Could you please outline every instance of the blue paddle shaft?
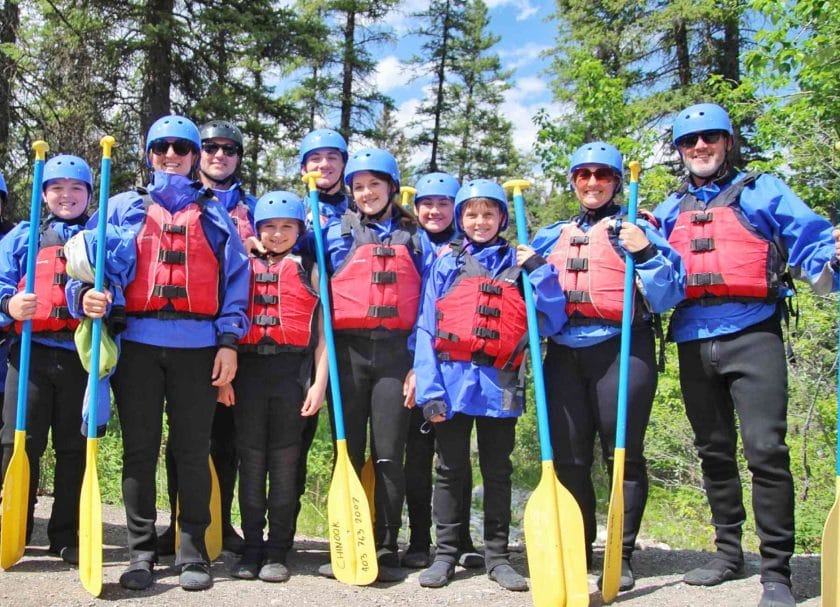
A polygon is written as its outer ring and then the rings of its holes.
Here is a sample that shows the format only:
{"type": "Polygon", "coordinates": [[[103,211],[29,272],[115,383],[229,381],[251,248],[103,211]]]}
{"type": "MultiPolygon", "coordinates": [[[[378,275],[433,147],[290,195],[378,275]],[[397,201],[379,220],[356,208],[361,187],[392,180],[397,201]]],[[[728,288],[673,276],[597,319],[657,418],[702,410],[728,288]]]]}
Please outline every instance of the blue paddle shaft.
{"type": "Polygon", "coordinates": [[[343,418],[343,410],[339,382],[339,376],[331,317],[331,302],[326,265],[324,242],[320,221],[318,191],[312,187],[309,191],[309,200],[314,234],[317,263],[319,275],[319,293],[323,319],[323,326],[328,357],[329,379],[332,401],[336,436],[336,440],[345,440],[345,430],[343,418]]]}
{"type": "MultiPolygon", "coordinates": [[[[43,178],[45,159],[36,159],[34,166],[28,239],[25,285],[25,294],[34,294],[36,260],[39,248],[39,233],[43,178]]],[[[16,430],[21,431],[26,429],[29,365],[30,361],[32,325],[31,319],[22,322],[19,370],[16,430]]]]}
{"type": "MultiPolygon", "coordinates": [[[[631,253],[625,251],[625,274],[623,298],[619,368],[619,376],[615,449],[624,449],[626,442],[626,429],[630,355],[634,290],[635,266],[633,257],[631,253]]],[[[628,222],[636,224],[638,198],[638,181],[631,180],[628,210],[628,222]]]]}
{"type": "MultiPolygon", "coordinates": [[[[538,329],[538,322],[532,286],[529,280],[527,271],[523,270],[523,289],[527,315],[530,360],[532,369],[540,444],[541,461],[549,461],[553,460],[553,454],[548,424],[547,403],[541,357],[540,339],[538,329]]],[[[514,210],[518,241],[522,244],[528,244],[528,237],[525,220],[524,197],[518,189],[514,191],[514,210]]]]}

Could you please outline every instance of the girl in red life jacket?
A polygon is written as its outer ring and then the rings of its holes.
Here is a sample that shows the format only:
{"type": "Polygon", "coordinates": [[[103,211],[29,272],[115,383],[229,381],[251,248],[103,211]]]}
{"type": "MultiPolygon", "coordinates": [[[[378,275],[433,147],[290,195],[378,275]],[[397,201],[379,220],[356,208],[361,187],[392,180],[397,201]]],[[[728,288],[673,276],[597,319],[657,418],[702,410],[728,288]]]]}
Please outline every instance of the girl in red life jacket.
{"type": "Polygon", "coordinates": [[[293,544],[296,513],[296,473],[301,446],[301,432],[305,418],[315,415],[323,403],[327,381],[327,360],[322,325],[318,320],[317,270],[310,258],[303,259],[290,251],[304,231],[305,211],[303,201],[294,192],[277,191],[261,196],[255,208],[255,225],[266,254],[250,259],[249,332],[240,342],[239,366],[233,385],[220,388],[218,401],[234,408],[237,450],[239,457],[239,499],[244,537],[243,557],[231,572],[237,578],[281,582],[289,580],[286,557],[293,544]],[[312,386],[307,389],[312,375],[313,355],[317,363],[312,386]],[[264,539],[267,513],[269,534],[264,539]]]}
{"type": "MultiPolygon", "coordinates": [[[[405,486],[403,463],[408,425],[408,406],[413,403],[412,338],[419,301],[424,257],[431,259],[431,251],[424,255],[414,220],[403,211],[395,199],[399,189],[400,176],[394,156],[384,150],[369,147],[351,155],[346,168],[345,183],[350,186],[358,212],[346,212],[340,222],[330,223],[326,230],[325,245],[331,279],[334,330],[349,456],[358,474],[364,462],[369,427],[376,474],[376,538],[379,555],[380,580],[399,578],[397,544],[405,486]]],[[[329,574],[326,565],[321,573],[329,574]]]]}
{"type": "Polygon", "coordinates": [[[78,321],[69,315],[64,290],[67,278],[63,244],[82,229],[87,219],[85,211],[92,194],[92,173],[86,162],[77,156],[59,155],[49,159],[44,168],[43,197],[50,212],[40,228],[34,294],[24,294],[29,238],[29,221],[21,222],[0,242],[0,324],[7,325],[13,323],[2,427],[3,473],[7,468],[12,455],[16,420],[20,355],[20,344],[17,337],[25,320],[32,320],[32,340],[28,389],[26,450],[30,468],[29,498],[26,535],[27,543],[33,532],[35,496],[39,483],[40,459],[46,448],[48,435],[51,430],[56,459],[54,486],[55,499],[48,526],[49,552],[61,556],[67,563],[78,564],[78,507],[85,462],[85,437],[80,431],[82,423],[81,408],[88,376],[81,364],[73,338],[78,321]]]}

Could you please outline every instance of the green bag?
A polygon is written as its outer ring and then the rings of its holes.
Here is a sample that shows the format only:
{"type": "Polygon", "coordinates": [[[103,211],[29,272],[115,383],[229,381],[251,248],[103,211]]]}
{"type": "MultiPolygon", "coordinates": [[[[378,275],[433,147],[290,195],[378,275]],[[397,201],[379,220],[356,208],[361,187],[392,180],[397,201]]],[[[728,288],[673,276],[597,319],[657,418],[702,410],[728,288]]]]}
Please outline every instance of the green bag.
{"type": "MultiPolygon", "coordinates": [[[[112,372],[117,363],[118,357],[118,348],[103,322],[101,334],[100,351],[99,379],[104,378],[112,372]]],[[[85,370],[90,373],[92,346],[92,331],[93,321],[89,318],[84,318],[76,329],[74,339],[81,362],[85,370]]]]}

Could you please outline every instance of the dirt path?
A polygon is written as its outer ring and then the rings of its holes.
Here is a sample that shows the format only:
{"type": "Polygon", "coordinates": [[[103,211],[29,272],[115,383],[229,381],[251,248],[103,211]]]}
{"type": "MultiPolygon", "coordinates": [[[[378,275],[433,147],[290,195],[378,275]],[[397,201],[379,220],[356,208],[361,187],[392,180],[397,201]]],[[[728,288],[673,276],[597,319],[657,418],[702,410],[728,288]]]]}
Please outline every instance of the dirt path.
{"type": "MultiPolygon", "coordinates": [[[[317,567],[328,560],[328,544],[318,540],[299,540],[288,559],[293,578],[283,585],[232,579],[226,570],[233,560],[226,554],[213,565],[214,587],[207,592],[187,593],[179,588],[172,557],[165,558],[156,570],[156,583],[145,592],[129,592],[119,587],[118,578],[126,563],[124,516],[122,508],[105,506],[103,511],[104,531],[103,591],[98,599],[91,598],[80,584],[77,571],[46,552],[45,517],[51,505],[51,499],[41,497],[36,514],[36,525],[33,547],[28,549],[22,561],[6,572],[0,572],[0,605],[5,607],[88,606],[117,601],[122,605],[205,607],[219,605],[304,607],[417,606],[523,607],[532,605],[530,593],[513,593],[502,590],[483,573],[459,569],[449,586],[438,591],[419,587],[416,570],[406,570],[407,578],[402,582],[361,587],[350,587],[317,575],[317,567]]],[[[620,595],[615,604],[634,606],[681,607],[746,607],[757,604],[760,593],[757,555],[748,555],[748,577],[713,588],[689,587],[681,582],[681,573],[704,562],[709,556],[703,552],[672,550],[651,544],[635,553],[634,564],[638,579],[636,589],[620,595]]],[[[802,606],[819,606],[819,556],[799,556],[794,559],[794,593],[802,606]]],[[[601,603],[594,576],[590,576],[590,607],[599,607],[601,603]]],[[[520,550],[513,554],[513,565],[527,576],[526,556],[520,550]]],[[[162,516],[157,523],[165,524],[162,516]]]]}

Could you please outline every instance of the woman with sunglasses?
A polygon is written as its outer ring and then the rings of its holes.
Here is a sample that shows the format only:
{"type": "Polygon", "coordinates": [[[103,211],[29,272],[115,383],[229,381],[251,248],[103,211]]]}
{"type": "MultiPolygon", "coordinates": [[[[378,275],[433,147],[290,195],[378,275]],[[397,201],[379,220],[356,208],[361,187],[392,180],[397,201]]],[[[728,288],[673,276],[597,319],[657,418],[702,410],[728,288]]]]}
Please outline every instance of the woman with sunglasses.
{"type": "Polygon", "coordinates": [[[596,500],[591,474],[596,434],[600,439],[602,454],[611,475],[615,442],[620,340],[626,251],[634,257],[637,288],[633,300],[633,322],[629,376],[626,457],[624,484],[625,507],[621,591],[630,589],[636,584],[630,562],[647,499],[648,481],[643,444],[657,382],[654,330],[651,315],[666,311],[682,299],[684,277],[680,259],[648,219],[640,219],[637,226],[623,220],[626,211],[615,201],[623,180],[623,155],[609,143],[594,142],[583,145],[571,156],[570,183],[580,204],[580,213],[570,221],[559,222],[538,231],[531,246],[519,246],[520,265],[527,260],[526,269],[551,263],[566,294],[568,321],[562,330],[549,338],[544,362],[550,426],[556,474],[561,483],[574,495],[583,513],[588,567],[592,565],[592,544],[596,538],[596,500]]]}
{"type": "MultiPolygon", "coordinates": [[[[127,517],[130,564],[120,577],[122,587],[141,591],[153,583],[153,567],[159,558],[156,535],[155,476],[165,407],[178,480],[180,543],[175,563],[180,570],[180,585],[187,590],[203,590],[213,585],[204,534],[209,522],[210,478],[208,455],[218,387],[230,383],[237,369],[236,343],[247,332],[248,260],[239,236],[222,204],[194,178],[201,143],[197,127],[185,117],[170,115],[156,120],[147,134],[146,159],[152,173],[149,187],[117,195],[109,201],[106,276],[109,291],[101,293],[73,280],[68,285],[69,304],[93,319],[107,314],[111,324],[122,322],[120,359],[112,381],[123,437],[123,494],[127,517]]],[[[96,216],[86,234],[89,259],[95,259],[96,216]]]]}

